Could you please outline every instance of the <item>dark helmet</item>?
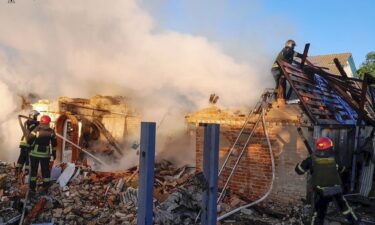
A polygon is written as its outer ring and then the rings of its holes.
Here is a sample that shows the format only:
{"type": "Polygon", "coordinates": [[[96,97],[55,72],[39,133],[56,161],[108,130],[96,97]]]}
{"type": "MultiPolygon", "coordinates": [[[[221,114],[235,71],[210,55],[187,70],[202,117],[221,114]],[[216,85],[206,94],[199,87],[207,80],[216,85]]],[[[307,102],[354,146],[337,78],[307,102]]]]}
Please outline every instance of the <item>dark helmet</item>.
{"type": "Polygon", "coordinates": [[[331,139],[327,137],[321,137],[316,140],[316,146],[315,144],[316,150],[316,154],[323,157],[331,155],[333,152],[333,143],[331,139]]]}
{"type": "Polygon", "coordinates": [[[39,114],[40,116],[40,113],[36,110],[32,110],[29,114],[29,118],[32,119],[36,120],[39,114]]]}
{"type": "Polygon", "coordinates": [[[51,118],[47,115],[43,115],[40,120],[40,124],[47,125],[49,125],[50,121],[51,123],[51,118]]]}
{"type": "Polygon", "coordinates": [[[296,42],[294,40],[290,39],[285,43],[286,48],[287,47],[295,48],[294,47],[296,46],[296,42]]]}

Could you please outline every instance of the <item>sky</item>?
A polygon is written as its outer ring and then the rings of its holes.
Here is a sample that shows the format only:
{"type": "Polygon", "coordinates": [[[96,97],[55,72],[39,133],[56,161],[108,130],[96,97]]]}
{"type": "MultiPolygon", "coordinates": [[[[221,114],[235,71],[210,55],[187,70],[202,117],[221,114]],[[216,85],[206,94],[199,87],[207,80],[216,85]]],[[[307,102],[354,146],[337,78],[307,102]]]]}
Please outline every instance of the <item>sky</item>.
{"type": "Polygon", "coordinates": [[[332,0],[328,1],[320,0],[311,1],[291,0],[278,1],[274,0],[261,0],[257,1],[239,0],[207,0],[203,1],[195,0],[143,0],[142,4],[159,23],[160,28],[175,30],[181,32],[204,36],[219,43],[230,54],[243,60],[249,58],[245,51],[250,51],[271,57],[277,53],[283,45],[286,39],[293,38],[297,43],[296,50],[302,52],[305,43],[311,43],[309,55],[316,55],[345,52],[352,52],[357,69],[364,60],[367,53],[375,50],[375,15],[373,11],[375,7],[375,1],[369,0],[354,1],[344,0],[332,0]]]}

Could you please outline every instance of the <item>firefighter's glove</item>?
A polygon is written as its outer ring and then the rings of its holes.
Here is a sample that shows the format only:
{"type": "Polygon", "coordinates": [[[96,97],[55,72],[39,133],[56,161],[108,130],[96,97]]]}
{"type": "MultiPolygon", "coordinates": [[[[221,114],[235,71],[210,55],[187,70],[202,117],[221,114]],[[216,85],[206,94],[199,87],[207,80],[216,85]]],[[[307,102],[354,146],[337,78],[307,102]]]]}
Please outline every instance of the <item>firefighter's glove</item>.
{"type": "Polygon", "coordinates": [[[295,172],[299,175],[303,175],[306,171],[301,167],[301,164],[297,164],[295,168],[295,172]]]}
{"type": "Polygon", "coordinates": [[[51,155],[51,157],[53,160],[53,162],[56,158],[56,151],[53,151],[51,155]]]}

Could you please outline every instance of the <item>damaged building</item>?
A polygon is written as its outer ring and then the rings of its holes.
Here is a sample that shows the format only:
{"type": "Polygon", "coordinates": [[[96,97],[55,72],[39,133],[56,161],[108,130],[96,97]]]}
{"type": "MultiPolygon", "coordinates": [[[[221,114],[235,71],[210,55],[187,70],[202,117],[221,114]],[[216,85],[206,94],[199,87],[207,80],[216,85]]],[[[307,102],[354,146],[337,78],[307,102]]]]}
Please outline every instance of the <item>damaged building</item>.
{"type": "MultiPolygon", "coordinates": [[[[122,155],[124,147],[131,145],[130,140],[135,140],[139,136],[140,116],[135,110],[130,107],[128,101],[125,97],[117,96],[102,96],[98,95],[89,99],[61,97],[57,101],[40,100],[32,105],[33,109],[37,110],[43,114],[49,115],[52,119],[52,123],[55,128],[57,133],[81,147],[99,155],[122,155]],[[130,141],[127,144],[124,140],[130,141]]],[[[84,156],[80,152],[78,147],[68,142],[64,139],[58,137],[57,156],[57,162],[73,162],[82,161],[84,156]]]]}
{"type": "MultiPolygon", "coordinates": [[[[300,126],[300,118],[302,112],[297,105],[286,105],[279,107],[274,103],[267,113],[266,117],[269,133],[276,162],[276,181],[274,185],[272,194],[268,199],[275,202],[282,203],[286,205],[291,204],[300,203],[300,199],[306,195],[305,180],[303,177],[295,177],[294,166],[308,155],[302,140],[298,136],[296,127],[300,126]]],[[[258,127],[250,141],[229,185],[230,190],[241,195],[252,201],[256,200],[267,192],[270,184],[272,175],[270,155],[268,153],[266,140],[261,127],[258,127]]],[[[198,171],[202,171],[203,147],[203,127],[199,124],[212,123],[216,123],[220,124],[220,166],[224,161],[226,156],[236,140],[246,119],[247,115],[240,115],[229,112],[225,112],[216,106],[213,106],[188,115],[187,120],[196,137],[196,166],[198,171]]],[[[229,170],[225,170],[219,180],[219,187],[224,183],[228,176],[229,170]]],[[[233,167],[236,158],[232,158],[228,165],[233,167]]],[[[255,124],[256,114],[251,119],[250,123],[255,124]]],[[[246,127],[246,131],[251,130],[252,126],[250,125],[246,127]]],[[[244,142],[247,140],[239,140],[244,142]]]]}
{"type": "MultiPolygon", "coordinates": [[[[190,132],[195,135],[196,143],[196,165],[198,172],[203,170],[204,124],[220,124],[219,169],[219,192],[232,193],[240,196],[244,201],[238,201],[234,204],[225,204],[225,195],[223,202],[228,211],[245,206],[247,202],[255,202],[267,197],[263,204],[274,207],[281,213],[290,214],[295,205],[302,209],[303,202],[311,202],[311,191],[309,176],[297,176],[294,170],[296,165],[308,156],[316,139],[321,136],[329,137],[333,140],[335,148],[335,157],[339,165],[343,166],[347,169],[342,176],[345,192],[362,199],[372,200],[375,196],[374,173],[374,165],[375,161],[373,139],[375,121],[373,80],[369,77],[362,80],[356,78],[356,73],[351,69],[352,61],[351,54],[347,53],[305,58],[295,61],[291,64],[282,61],[278,62],[281,67],[287,82],[287,101],[266,101],[264,105],[264,111],[266,134],[257,121],[261,112],[259,105],[255,106],[253,113],[242,115],[237,112],[225,111],[214,105],[187,115],[185,120],[189,125],[190,132]],[[339,57],[343,62],[344,68],[340,63],[339,57]],[[268,153],[272,149],[272,156],[268,153]],[[275,165],[273,170],[272,160],[275,165]]],[[[263,95],[260,101],[264,101],[263,95]]]]}
{"type": "MultiPolygon", "coordinates": [[[[351,54],[337,54],[318,58],[307,57],[307,51],[303,59],[292,63],[278,62],[287,82],[287,99],[275,101],[274,90],[266,90],[250,112],[224,110],[216,105],[218,97],[211,94],[209,107],[187,114],[185,118],[188,128],[188,133],[194,136],[196,161],[195,169],[187,166],[179,167],[163,160],[154,164],[144,161],[148,153],[139,151],[140,165],[121,172],[100,172],[87,165],[95,164],[83,151],[96,155],[117,158],[123,154],[123,148],[138,149],[140,131],[140,114],[130,107],[127,99],[123,97],[97,96],[87,99],[62,97],[55,101],[40,100],[32,105],[34,109],[50,116],[58,135],[57,164],[62,165],[58,175],[52,179],[58,182],[52,185],[50,194],[24,205],[20,213],[21,198],[27,199],[25,184],[21,184],[16,189],[17,177],[0,175],[0,214],[9,220],[18,221],[26,211],[26,222],[57,224],[138,224],[139,208],[152,205],[149,221],[159,225],[204,224],[206,194],[216,187],[219,191],[214,196],[214,220],[222,224],[300,224],[306,221],[310,212],[305,203],[311,203],[310,176],[296,176],[295,166],[310,154],[316,139],[321,136],[328,136],[334,141],[336,161],[347,169],[343,176],[344,188],[351,203],[360,203],[358,207],[369,206],[371,215],[375,208],[373,201],[375,195],[374,174],[374,132],[375,121],[373,80],[366,76],[364,80],[357,79],[355,73],[350,74],[351,54]],[[205,176],[207,151],[205,145],[207,138],[204,131],[208,124],[220,124],[218,154],[218,175],[214,179],[217,183],[210,187],[212,180],[205,176]],[[153,182],[145,192],[140,191],[146,181],[153,182]],[[323,63],[331,56],[336,69],[329,68],[332,63],[323,63]],[[143,198],[146,191],[150,197],[147,203],[143,198]],[[338,57],[347,62],[340,65],[338,57]]],[[[0,161],[0,174],[9,174],[12,169],[10,165],[0,161]]],[[[330,220],[346,223],[344,219],[331,212],[330,220]]]]}

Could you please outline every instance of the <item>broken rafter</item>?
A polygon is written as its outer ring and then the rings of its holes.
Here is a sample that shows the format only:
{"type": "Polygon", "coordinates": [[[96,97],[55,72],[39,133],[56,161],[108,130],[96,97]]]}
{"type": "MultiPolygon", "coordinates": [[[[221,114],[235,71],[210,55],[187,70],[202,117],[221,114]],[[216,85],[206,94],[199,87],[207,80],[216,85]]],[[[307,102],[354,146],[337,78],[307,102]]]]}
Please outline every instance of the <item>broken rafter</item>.
{"type": "MultiPolygon", "coordinates": [[[[281,61],[277,62],[289,83],[292,88],[300,99],[303,108],[309,118],[316,124],[345,125],[357,125],[357,120],[361,118],[368,123],[375,125],[374,100],[368,90],[369,88],[364,83],[365,81],[353,78],[348,78],[342,68],[341,72],[343,76],[339,76],[331,74],[320,67],[313,65],[310,61],[306,59],[306,64],[303,68],[298,68],[299,63],[295,62],[291,64],[281,61]],[[353,111],[358,114],[358,118],[352,116],[353,111]]],[[[335,60],[338,67],[340,67],[339,61],[335,60]]]]}
{"type": "MultiPolygon", "coordinates": [[[[279,60],[278,59],[277,63],[281,69],[286,78],[295,92],[296,93],[300,93],[298,89],[293,85],[293,81],[291,78],[290,73],[288,73],[286,68],[297,69],[283,61],[279,60]]],[[[299,94],[301,102],[302,106],[310,119],[315,123],[317,123],[317,120],[313,114],[311,113],[310,108],[307,104],[305,100],[299,94]]],[[[302,75],[302,71],[298,71],[301,72],[302,75]]]]}
{"type": "Polygon", "coordinates": [[[305,44],[305,46],[301,61],[301,67],[302,69],[304,65],[307,58],[308,52],[310,45],[310,43],[306,43],[308,44],[305,44]]]}
{"type": "Polygon", "coordinates": [[[122,156],[123,156],[123,153],[120,147],[115,139],[112,135],[105,127],[102,122],[94,118],[93,123],[105,137],[111,145],[115,148],[116,152],[122,156]]]}
{"type": "Polygon", "coordinates": [[[348,78],[348,76],[344,69],[343,68],[339,60],[337,59],[339,58],[334,58],[334,62],[342,77],[343,76],[344,78],[348,78]]]}

